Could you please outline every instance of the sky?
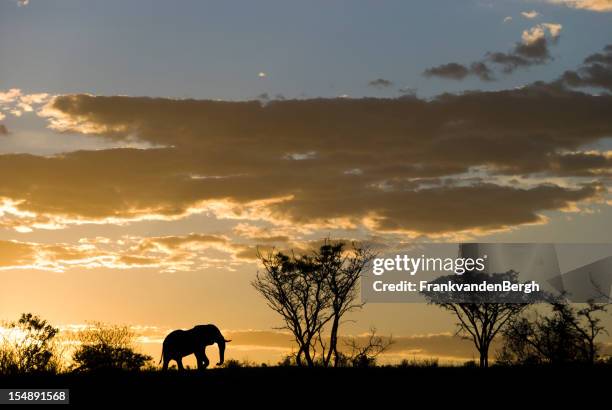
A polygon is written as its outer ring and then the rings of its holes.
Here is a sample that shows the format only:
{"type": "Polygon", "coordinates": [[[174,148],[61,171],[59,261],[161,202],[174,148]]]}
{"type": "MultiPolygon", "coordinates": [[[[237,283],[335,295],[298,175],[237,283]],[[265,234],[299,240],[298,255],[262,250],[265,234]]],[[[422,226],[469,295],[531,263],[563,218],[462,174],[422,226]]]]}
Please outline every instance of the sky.
{"type": "MultiPolygon", "coordinates": [[[[275,329],[281,324],[250,285],[257,270],[255,248],[308,249],[326,236],[368,242],[388,253],[398,252],[413,241],[546,242],[611,242],[612,214],[609,190],[612,155],[612,2],[608,0],[424,1],[138,1],[0,0],[0,319],[9,320],[28,310],[68,329],[92,320],[129,324],[145,330],[145,349],[156,356],[160,338],[171,329],[213,322],[235,338],[227,356],[273,362],[291,346],[275,329]]],[[[344,325],[344,334],[360,335],[374,325],[380,333],[401,338],[392,358],[415,355],[470,359],[470,349],[454,336],[454,318],[436,307],[419,304],[369,304],[344,325]]]]}

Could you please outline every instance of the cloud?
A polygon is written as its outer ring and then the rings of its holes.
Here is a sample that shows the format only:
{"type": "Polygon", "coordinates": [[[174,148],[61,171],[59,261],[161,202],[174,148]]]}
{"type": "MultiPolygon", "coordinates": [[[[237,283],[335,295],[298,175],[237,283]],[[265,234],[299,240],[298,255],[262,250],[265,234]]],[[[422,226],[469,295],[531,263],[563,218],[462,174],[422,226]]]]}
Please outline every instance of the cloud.
{"type": "MultiPolygon", "coordinates": [[[[0,124],[0,136],[4,136],[9,134],[8,130],[4,124],[0,124]]],[[[2,119],[2,115],[0,113],[0,120],[2,119]]]]}
{"type": "Polygon", "coordinates": [[[557,40],[559,38],[562,27],[562,25],[557,23],[542,23],[541,26],[548,30],[553,40],[557,40]]]}
{"type": "Polygon", "coordinates": [[[551,60],[549,49],[549,44],[551,40],[556,45],[560,36],[562,25],[554,23],[542,23],[523,31],[521,39],[522,41],[516,44],[513,50],[505,53],[501,52],[493,52],[487,53],[487,60],[502,67],[503,73],[511,73],[518,68],[544,64],[551,60]],[[548,32],[550,40],[546,35],[548,32]]]}
{"type": "MultiPolygon", "coordinates": [[[[16,117],[19,117],[27,112],[34,112],[51,98],[50,94],[45,93],[27,94],[23,94],[21,90],[17,88],[13,88],[3,92],[0,90],[0,109],[16,117]]],[[[0,120],[5,119],[5,114],[0,111],[0,120]]]]}
{"type": "MultiPolygon", "coordinates": [[[[586,58],[584,67],[552,83],[535,83],[521,88],[490,92],[475,91],[456,95],[446,93],[427,101],[417,97],[389,99],[352,98],[234,102],[137,97],[78,95],[56,96],[37,111],[55,131],[93,135],[117,142],[136,139],[149,149],[124,148],[69,152],[50,156],[0,154],[0,226],[26,232],[32,229],[58,229],[74,224],[121,224],[146,220],[176,220],[195,214],[208,214],[246,224],[237,233],[243,240],[236,248],[222,240],[205,242],[203,238],[183,238],[175,250],[195,245],[232,254],[234,259],[253,257],[254,244],[290,245],[284,240],[296,236],[296,230],[308,231],[361,228],[371,234],[428,235],[432,237],[465,233],[473,235],[535,223],[546,223],[546,211],[579,211],[605,200],[610,177],[610,152],[583,149],[611,135],[612,95],[595,96],[567,89],[601,82],[605,76],[593,77],[592,64],[610,75],[609,48],[586,58]],[[254,229],[265,222],[268,233],[254,229]]],[[[144,264],[151,255],[123,255],[122,264],[144,264]]],[[[154,247],[170,249],[170,239],[156,239],[154,247]]]]}
{"type": "Polygon", "coordinates": [[[463,79],[468,76],[469,72],[468,68],[461,64],[453,62],[429,68],[424,71],[424,75],[427,77],[431,77],[434,76],[452,79],[459,80],[463,79]]]}
{"type": "Polygon", "coordinates": [[[23,6],[27,6],[29,4],[29,0],[17,0],[17,2],[18,6],[23,7],[23,6]]]}
{"type": "Polygon", "coordinates": [[[17,100],[21,95],[21,90],[19,89],[14,88],[8,90],[4,92],[0,92],[0,104],[12,103],[13,102],[17,100]]]}
{"type": "Polygon", "coordinates": [[[602,88],[612,92],[612,44],[608,44],[601,52],[590,55],[584,61],[581,67],[577,70],[567,70],[561,77],[560,82],[569,87],[587,87],[602,88]]]}
{"type": "Polygon", "coordinates": [[[486,63],[482,62],[474,62],[468,67],[458,63],[453,62],[453,63],[444,64],[426,69],[423,74],[427,77],[434,77],[432,76],[456,80],[462,80],[468,76],[473,75],[478,77],[484,81],[493,81],[493,73],[486,63]]]}
{"type": "MultiPolygon", "coordinates": [[[[124,270],[131,269],[154,269],[160,272],[181,272],[196,271],[204,269],[233,270],[246,263],[250,264],[258,259],[258,252],[266,253],[273,249],[300,254],[308,252],[322,245],[322,241],[294,240],[285,235],[269,235],[277,229],[268,230],[243,223],[237,225],[234,231],[238,237],[231,238],[225,235],[215,234],[192,233],[181,235],[173,235],[145,237],[124,235],[119,240],[102,237],[82,238],[76,243],[43,243],[0,240],[0,270],[23,269],[33,269],[58,272],[62,272],[74,269],[78,270],[103,268],[124,270]]],[[[369,241],[370,246],[382,246],[378,241],[369,241]]],[[[346,242],[355,242],[350,238],[345,238],[346,242]]]]}
{"type": "Polygon", "coordinates": [[[12,266],[17,266],[30,263],[34,258],[34,250],[27,244],[14,241],[10,241],[0,240],[0,269],[12,266]]]}
{"type": "Polygon", "coordinates": [[[493,72],[487,64],[483,62],[475,62],[470,65],[470,73],[478,77],[483,81],[492,81],[495,79],[493,73],[493,72]]]}
{"type": "Polygon", "coordinates": [[[548,3],[563,5],[571,8],[588,10],[598,12],[608,12],[612,11],[612,0],[547,0],[548,3]]]}
{"type": "Polygon", "coordinates": [[[135,237],[125,236],[118,240],[111,240],[107,238],[103,241],[82,238],[78,243],[58,243],[54,244],[0,240],[0,270],[17,269],[33,269],[60,272],[76,269],[80,270],[101,268],[112,269],[154,269],[161,272],[194,271],[204,269],[234,270],[236,266],[253,260],[256,256],[256,245],[250,244],[232,243],[227,237],[192,233],[185,235],[153,237],[135,237]]]}
{"type": "Polygon", "coordinates": [[[608,163],[592,156],[576,159],[581,147],[611,135],[612,96],[593,96],[561,88],[557,84],[541,83],[514,90],[445,94],[431,100],[412,98],[382,99],[323,99],[272,101],[264,105],[257,101],[233,102],[77,95],[56,96],[43,111],[51,127],[61,132],[91,133],[117,142],[133,137],[159,148],[79,151],[46,157],[22,154],[0,154],[0,197],[5,198],[0,210],[0,225],[14,229],[53,228],[86,223],[122,223],[151,219],[174,220],[201,212],[245,222],[264,221],[278,227],[306,227],[310,229],[366,228],[369,232],[439,235],[460,232],[478,233],[545,221],[545,211],[572,209],[576,203],[595,200],[605,194],[605,174],[609,172],[608,163]],[[300,160],[288,159],[287,154],[313,153],[300,160]],[[519,177],[521,185],[506,183],[510,177],[519,177]]]}
{"type": "Polygon", "coordinates": [[[374,80],[373,80],[368,83],[369,86],[379,88],[387,88],[393,86],[393,82],[389,80],[387,80],[383,78],[378,78],[374,80]]]}
{"type": "Polygon", "coordinates": [[[542,23],[522,32],[521,42],[516,43],[513,49],[508,52],[487,52],[484,59],[472,63],[468,66],[454,62],[426,69],[423,74],[427,77],[435,76],[449,79],[462,80],[471,75],[475,75],[483,81],[495,81],[495,75],[489,64],[493,64],[500,67],[504,73],[509,74],[519,68],[543,64],[551,60],[549,49],[549,43],[557,44],[563,25],[554,23],[542,23]]]}
{"type": "Polygon", "coordinates": [[[508,16],[503,19],[503,23],[507,23],[511,22],[513,18],[510,16],[508,16]]]}
{"type": "Polygon", "coordinates": [[[271,243],[275,244],[282,243],[287,243],[291,240],[288,232],[284,230],[276,228],[267,228],[261,227],[247,223],[239,223],[233,228],[233,232],[242,237],[247,238],[259,244],[267,244],[271,243]]]}
{"type": "Polygon", "coordinates": [[[521,14],[524,18],[529,19],[533,19],[539,16],[539,14],[537,11],[533,10],[531,11],[527,11],[521,12],[521,14]]]}

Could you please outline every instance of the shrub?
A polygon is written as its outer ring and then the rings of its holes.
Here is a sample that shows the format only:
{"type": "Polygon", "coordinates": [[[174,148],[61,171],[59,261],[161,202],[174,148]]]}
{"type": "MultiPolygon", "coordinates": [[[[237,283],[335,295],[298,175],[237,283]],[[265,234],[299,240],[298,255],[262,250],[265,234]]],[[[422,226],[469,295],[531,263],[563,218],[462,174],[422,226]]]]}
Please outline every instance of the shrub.
{"type": "Polygon", "coordinates": [[[59,346],[55,339],[59,330],[38,316],[29,313],[21,315],[18,321],[5,324],[6,333],[0,339],[0,374],[35,373],[39,372],[56,373],[61,370],[61,356],[59,346]]]}
{"type": "Polygon", "coordinates": [[[80,345],[73,354],[74,369],[78,371],[126,370],[129,371],[136,371],[147,365],[153,357],[136,352],[134,345],[135,334],[126,326],[107,325],[97,322],[92,325],[78,334],[78,338],[80,345]]]}

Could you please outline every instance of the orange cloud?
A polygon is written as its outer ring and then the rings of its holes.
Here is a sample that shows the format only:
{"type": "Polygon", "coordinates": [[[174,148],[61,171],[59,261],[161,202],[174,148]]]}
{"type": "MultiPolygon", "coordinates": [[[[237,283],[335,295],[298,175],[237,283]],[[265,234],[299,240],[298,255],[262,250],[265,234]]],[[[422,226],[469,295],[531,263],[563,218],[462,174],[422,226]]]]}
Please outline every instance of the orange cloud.
{"type": "Polygon", "coordinates": [[[550,3],[563,5],[571,8],[588,10],[598,12],[608,12],[612,11],[612,0],[546,0],[550,3]]]}

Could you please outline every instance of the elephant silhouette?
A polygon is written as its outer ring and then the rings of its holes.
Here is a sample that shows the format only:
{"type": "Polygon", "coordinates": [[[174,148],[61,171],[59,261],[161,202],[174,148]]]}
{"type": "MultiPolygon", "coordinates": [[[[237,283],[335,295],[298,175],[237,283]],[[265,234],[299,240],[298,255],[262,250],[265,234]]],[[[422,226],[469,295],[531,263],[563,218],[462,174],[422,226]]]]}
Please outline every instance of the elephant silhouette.
{"type": "Polygon", "coordinates": [[[175,330],[168,334],[163,342],[162,353],[160,364],[163,360],[163,371],[167,370],[170,361],[175,360],[180,371],[184,370],[182,362],[182,358],[191,354],[194,354],[197,360],[197,368],[201,370],[205,369],[210,363],[205,352],[206,346],[212,345],[217,342],[219,353],[220,360],[217,366],[223,365],[224,360],[225,344],[231,341],[224,338],[220,331],[215,325],[208,324],[206,325],[198,325],[188,330],[175,330]]]}

